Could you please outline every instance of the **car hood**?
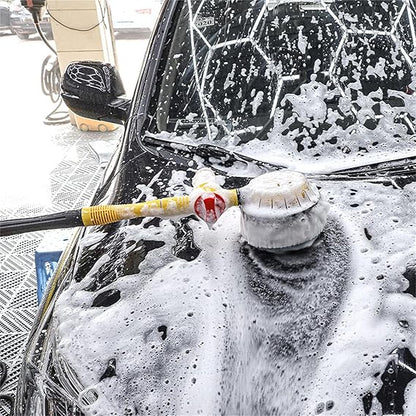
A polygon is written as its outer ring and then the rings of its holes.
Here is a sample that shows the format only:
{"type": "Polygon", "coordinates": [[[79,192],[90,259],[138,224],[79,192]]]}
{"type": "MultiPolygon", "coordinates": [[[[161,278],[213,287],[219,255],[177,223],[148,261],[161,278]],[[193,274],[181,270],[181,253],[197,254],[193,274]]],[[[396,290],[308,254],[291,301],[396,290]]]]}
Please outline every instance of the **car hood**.
{"type": "MultiPolygon", "coordinates": [[[[409,289],[409,273],[416,267],[415,184],[411,183],[403,188],[365,181],[327,181],[318,182],[322,195],[331,205],[328,223],[319,240],[309,249],[298,252],[274,254],[265,253],[248,246],[240,237],[240,213],[238,208],[230,209],[210,231],[204,223],[189,219],[180,222],[145,220],[141,224],[124,226],[110,232],[95,231],[85,235],[80,244],[84,254],[79,263],[78,276],[61,295],[54,310],[53,325],[57,356],[75,373],[84,389],[80,394],[95,397],[82,407],[85,414],[170,414],[314,414],[333,409],[335,414],[360,414],[363,409],[363,397],[375,398],[383,388],[383,374],[396,349],[407,349],[415,356],[416,299],[409,289]],[[186,247],[189,257],[178,255],[181,245],[186,247]]],[[[415,404],[408,399],[416,394],[414,385],[405,386],[397,393],[404,401],[404,415],[416,414],[415,404]]],[[[387,410],[382,399],[369,401],[373,411],[387,410]]]]}

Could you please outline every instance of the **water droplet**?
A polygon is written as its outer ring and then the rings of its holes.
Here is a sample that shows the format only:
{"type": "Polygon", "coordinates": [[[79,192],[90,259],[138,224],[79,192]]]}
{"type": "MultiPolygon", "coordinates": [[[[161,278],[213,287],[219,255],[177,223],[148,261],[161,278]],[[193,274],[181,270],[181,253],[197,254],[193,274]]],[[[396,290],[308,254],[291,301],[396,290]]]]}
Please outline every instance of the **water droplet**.
{"type": "Polygon", "coordinates": [[[158,332],[162,333],[161,337],[163,341],[164,340],[167,338],[167,329],[166,325],[162,325],[158,327],[158,332]]]}
{"type": "Polygon", "coordinates": [[[317,405],[316,414],[320,414],[324,412],[325,408],[325,404],[322,402],[317,405]]]}
{"type": "Polygon", "coordinates": [[[327,401],[326,406],[326,410],[330,410],[333,409],[334,405],[334,403],[331,399],[330,401],[327,401]]]}

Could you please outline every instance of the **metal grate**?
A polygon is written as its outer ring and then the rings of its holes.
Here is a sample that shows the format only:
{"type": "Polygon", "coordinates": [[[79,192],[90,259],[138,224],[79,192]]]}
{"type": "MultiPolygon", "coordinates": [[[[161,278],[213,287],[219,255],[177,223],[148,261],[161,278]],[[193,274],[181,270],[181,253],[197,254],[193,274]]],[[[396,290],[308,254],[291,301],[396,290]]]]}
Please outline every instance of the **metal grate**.
{"type": "Polygon", "coordinates": [[[27,308],[27,307],[37,309],[37,297],[36,299],[37,294],[36,287],[27,288],[23,286],[16,294],[10,304],[10,308],[14,309],[19,308],[27,308]]]}
{"type": "Polygon", "coordinates": [[[10,404],[6,401],[2,399],[0,399],[0,416],[9,416],[11,413],[10,404]]]}
{"type": "MultiPolygon", "coordinates": [[[[0,394],[14,394],[16,390],[25,344],[37,311],[36,279],[34,255],[37,248],[46,234],[54,231],[47,231],[0,238],[0,361],[4,361],[8,368],[8,376],[0,394]]],[[[77,156],[74,161],[70,160],[57,161],[56,167],[52,170],[50,178],[52,197],[52,206],[28,206],[0,209],[0,219],[4,219],[40,215],[58,211],[78,208],[86,204],[89,200],[102,175],[102,164],[97,154],[89,145],[89,141],[94,141],[99,138],[109,140],[115,149],[118,131],[111,134],[91,133],[68,135],[66,144],[61,143],[66,149],[66,153],[71,152],[77,156]]],[[[10,415],[10,406],[5,400],[0,400],[0,416],[10,415]]]]}
{"type": "MultiPolygon", "coordinates": [[[[25,276],[29,273],[26,271],[16,271],[2,272],[0,271],[1,280],[0,285],[3,290],[10,289],[17,289],[25,278],[25,276]]],[[[0,308],[4,306],[0,304],[0,308]]]]}

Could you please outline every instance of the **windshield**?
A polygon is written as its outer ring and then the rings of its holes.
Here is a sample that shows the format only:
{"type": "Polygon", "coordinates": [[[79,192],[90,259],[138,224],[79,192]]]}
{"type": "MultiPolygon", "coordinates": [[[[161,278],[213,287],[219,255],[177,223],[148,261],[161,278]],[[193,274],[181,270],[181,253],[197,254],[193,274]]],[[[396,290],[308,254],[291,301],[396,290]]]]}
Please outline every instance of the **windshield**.
{"type": "Polygon", "coordinates": [[[416,72],[413,63],[416,51],[415,14],[413,3],[403,0],[380,1],[376,0],[322,0],[310,1],[262,0],[244,1],[232,0],[220,1],[216,0],[194,1],[180,2],[181,13],[173,36],[157,96],[153,121],[149,127],[151,133],[169,133],[187,140],[214,143],[265,156],[275,161],[298,160],[306,162],[327,161],[397,152],[408,152],[415,148],[416,72]]]}

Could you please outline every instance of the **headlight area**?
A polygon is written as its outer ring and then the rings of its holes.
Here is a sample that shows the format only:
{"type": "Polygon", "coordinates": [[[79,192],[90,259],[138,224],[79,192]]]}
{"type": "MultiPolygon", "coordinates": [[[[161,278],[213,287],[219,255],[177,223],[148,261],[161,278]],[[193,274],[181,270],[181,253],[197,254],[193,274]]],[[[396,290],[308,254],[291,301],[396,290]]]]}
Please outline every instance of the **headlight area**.
{"type": "Polygon", "coordinates": [[[18,415],[33,416],[52,416],[82,415],[80,401],[86,405],[92,404],[95,400],[93,395],[81,395],[84,389],[78,380],[76,375],[63,359],[55,352],[55,343],[52,335],[50,337],[48,329],[43,329],[43,336],[35,344],[31,346],[32,353],[30,358],[26,357],[22,369],[20,381],[21,385],[16,400],[16,410],[18,415]],[[36,347],[34,352],[32,347],[36,347]]]}
{"type": "Polygon", "coordinates": [[[80,231],[77,231],[74,235],[66,250],[63,254],[57,271],[49,283],[42,301],[39,307],[38,314],[28,341],[22,365],[15,404],[14,414],[25,416],[63,416],[69,415],[82,416],[82,406],[87,406],[94,401],[94,395],[88,390],[86,395],[85,389],[79,381],[76,374],[60,355],[56,348],[53,313],[54,305],[58,297],[72,279],[73,263],[77,256],[80,231]]]}

